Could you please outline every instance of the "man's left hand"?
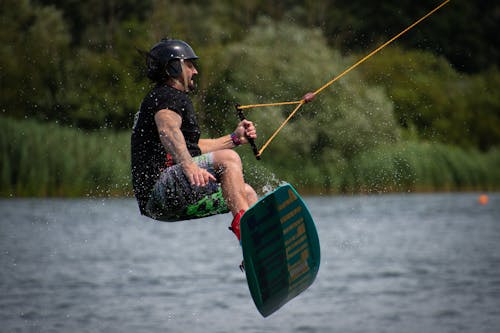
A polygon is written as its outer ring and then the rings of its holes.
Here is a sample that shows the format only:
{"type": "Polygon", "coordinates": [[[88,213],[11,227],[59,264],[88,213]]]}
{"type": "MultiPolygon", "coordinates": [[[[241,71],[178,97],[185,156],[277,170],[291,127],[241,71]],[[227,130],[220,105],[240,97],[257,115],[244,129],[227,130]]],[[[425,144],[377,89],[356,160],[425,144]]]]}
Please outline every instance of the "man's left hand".
{"type": "Polygon", "coordinates": [[[254,139],[257,138],[256,128],[255,127],[252,121],[246,120],[241,121],[238,125],[234,132],[238,137],[242,143],[248,143],[248,138],[254,139]]]}

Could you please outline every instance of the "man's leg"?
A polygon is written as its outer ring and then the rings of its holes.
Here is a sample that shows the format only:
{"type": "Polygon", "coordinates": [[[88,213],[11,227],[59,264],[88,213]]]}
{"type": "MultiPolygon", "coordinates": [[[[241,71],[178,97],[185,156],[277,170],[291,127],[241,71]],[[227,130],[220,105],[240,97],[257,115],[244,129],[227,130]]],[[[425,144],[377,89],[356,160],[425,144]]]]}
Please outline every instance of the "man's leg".
{"type": "Polygon", "coordinates": [[[249,204],[249,206],[251,206],[258,201],[258,196],[254,189],[249,185],[247,184],[245,184],[245,189],[247,201],[249,204]]]}
{"type": "MultiPolygon", "coordinates": [[[[241,243],[240,224],[240,220],[246,210],[258,200],[258,196],[252,187],[244,182],[242,166],[241,160],[238,154],[232,150],[221,150],[213,153],[213,164],[219,176],[224,198],[228,207],[233,215],[233,219],[230,228],[241,243]]],[[[240,263],[240,269],[244,271],[244,262],[240,263]]]]}
{"type": "MultiPolygon", "coordinates": [[[[145,210],[145,215],[160,221],[170,222],[204,217],[216,214],[226,213],[229,211],[224,196],[221,185],[217,182],[211,182],[206,186],[200,187],[191,185],[183,172],[181,164],[177,164],[166,169],[161,174],[153,189],[145,210]]],[[[201,167],[206,169],[215,176],[217,176],[215,170],[212,153],[194,157],[193,160],[201,167]]]]}
{"type": "Polygon", "coordinates": [[[242,166],[241,160],[238,154],[232,150],[227,149],[213,152],[213,162],[215,169],[220,176],[220,180],[223,193],[225,199],[228,207],[234,216],[238,215],[241,211],[245,211],[259,199],[253,188],[244,182],[242,166]]]}

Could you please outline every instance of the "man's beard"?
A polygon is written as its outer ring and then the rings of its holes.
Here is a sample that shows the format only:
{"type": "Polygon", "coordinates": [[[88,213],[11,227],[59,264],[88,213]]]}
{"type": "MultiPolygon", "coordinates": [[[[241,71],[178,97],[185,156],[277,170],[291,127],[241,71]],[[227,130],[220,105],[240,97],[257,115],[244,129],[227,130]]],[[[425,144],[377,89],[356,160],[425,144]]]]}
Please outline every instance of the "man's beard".
{"type": "Polygon", "coordinates": [[[196,91],[197,86],[195,82],[193,81],[195,80],[190,80],[188,84],[189,91],[191,92],[196,91]]]}

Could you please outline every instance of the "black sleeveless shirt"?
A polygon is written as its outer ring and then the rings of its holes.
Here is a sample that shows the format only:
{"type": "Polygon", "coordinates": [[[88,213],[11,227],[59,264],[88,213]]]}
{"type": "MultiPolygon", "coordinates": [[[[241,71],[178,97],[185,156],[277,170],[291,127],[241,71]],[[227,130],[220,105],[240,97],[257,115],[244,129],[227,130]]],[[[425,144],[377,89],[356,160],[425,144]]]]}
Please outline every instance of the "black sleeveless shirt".
{"type": "Polygon", "coordinates": [[[160,175],[161,171],[165,169],[167,165],[167,154],[170,154],[161,143],[154,117],[157,112],[163,109],[169,109],[179,114],[182,119],[181,130],[184,136],[188,150],[193,157],[202,154],[198,144],[200,136],[200,129],[197,122],[192,102],[186,93],[166,85],[159,85],[154,88],[146,95],[141,104],[140,110],[136,115],[131,137],[131,165],[133,189],[142,214],[143,213],[153,187],[160,175]]]}

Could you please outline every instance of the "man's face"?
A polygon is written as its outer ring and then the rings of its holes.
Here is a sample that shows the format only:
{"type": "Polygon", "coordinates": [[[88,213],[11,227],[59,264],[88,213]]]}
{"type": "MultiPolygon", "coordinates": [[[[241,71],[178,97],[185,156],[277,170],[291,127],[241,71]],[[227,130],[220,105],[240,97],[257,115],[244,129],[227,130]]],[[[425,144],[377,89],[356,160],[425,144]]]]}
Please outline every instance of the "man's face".
{"type": "Polygon", "coordinates": [[[189,90],[191,91],[195,89],[194,76],[198,74],[198,72],[193,61],[189,60],[184,60],[184,64],[183,69],[184,79],[186,80],[189,90]]]}

